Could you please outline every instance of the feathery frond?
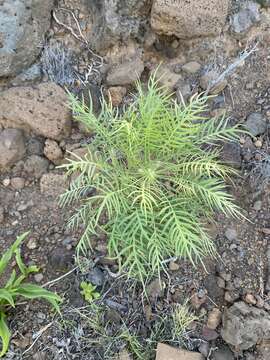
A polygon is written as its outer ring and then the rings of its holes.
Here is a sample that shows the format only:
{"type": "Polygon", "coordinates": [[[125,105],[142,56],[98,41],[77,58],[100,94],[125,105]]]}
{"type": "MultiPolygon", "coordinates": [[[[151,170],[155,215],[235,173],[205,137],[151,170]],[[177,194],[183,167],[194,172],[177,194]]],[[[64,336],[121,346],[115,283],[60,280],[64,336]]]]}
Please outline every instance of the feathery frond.
{"type": "Polygon", "coordinates": [[[230,176],[236,174],[235,170],[223,164],[219,159],[221,141],[236,141],[241,130],[236,126],[230,127],[226,118],[216,119],[209,119],[204,116],[207,106],[208,97],[195,95],[187,105],[178,105],[159,85],[155,78],[151,76],[146,92],[138,82],[136,100],[121,113],[112,108],[111,104],[103,101],[100,115],[96,118],[91,109],[71,96],[71,104],[77,120],[94,131],[95,135],[87,154],[82,158],[72,155],[68,163],[64,165],[68,175],[74,174],[78,176],[69,189],[62,197],[61,204],[68,205],[77,201],[79,205],[77,212],[70,219],[69,226],[76,229],[82,222],[85,226],[85,231],[78,245],[78,253],[87,251],[92,236],[102,232],[107,234],[109,255],[118,259],[120,270],[126,270],[130,276],[135,276],[142,280],[150,274],[166,270],[163,259],[174,255],[188,259],[194,264],[208,254],[215,255],[215,248],[204,227],[203,218],[210,218],[217,210],[229,216],[241,217],[241,213],[227,189],[225,181],[230,176]]]}

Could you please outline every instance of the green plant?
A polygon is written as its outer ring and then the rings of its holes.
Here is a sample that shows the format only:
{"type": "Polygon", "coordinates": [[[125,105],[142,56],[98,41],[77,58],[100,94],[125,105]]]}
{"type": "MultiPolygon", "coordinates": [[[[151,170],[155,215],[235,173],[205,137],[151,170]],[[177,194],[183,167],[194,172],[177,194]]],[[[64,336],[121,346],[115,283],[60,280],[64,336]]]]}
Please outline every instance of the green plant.
{"type": "Polygon", "coordinates": [[[195,321],[199,320],[198,316],[197,316],[191,312],[189,307],[186,302],[185,304],[177,304],[172,312],[172,341],[176,339],[177,339],[181,338],[188,327],[195,321]]]}
{"type": "Polygon", "coordinates": [[[90,283],[83,281],[82,281],[80,285],[81,289],[82,289],[81,293],[83,296],[86,302],[91,302],[99,298],[100,298],[100,293],[96,291],[96,286],[95,286],[90,283]]]}
{"type": "Polygon", "coordinates": [[[215,253],[215,248],[207,233],[203,219],[213,220],[213,214],[217,211],[221,211],[227,215],[240,216],[240,212],[231,195],[227,193],[225,179],[235,171],[219,162],[220,141],[235,141],[240,131],[237,127],[230,127],[226,118],[207,119],[203,114],[207,107],[208,97],[200,96],[193,97],[188,105],[178,105],[163,88],[158,87],[156,79],[152,77],[145,92],[139,83],[134,103],[121,112],[114,109],[111,104],[103,101],[101,114],[96,118],[91,109],[71,96],[72,108],[77,120],[83,122],[85,126],[95,132],[93,142],[89,145],[87,154],[83,157],[74,154],[67,164],[63,165],[68,175],[78,174],[70,188],[61,198],[61,205],[69,205],[75,201],[79,201],[79,208],[69,221],[69,226],[74,229],[84,222],[85,229],[77,248],[78,254],[82,252],[86,254],[93,235],[106,234],[108,238],[108,250],[110,255],[118,258],[120,270],[125,269],[129,276],[135,276],[143,281],[147,275],[159,272],[165,268],[164,257],[176,256],[187,258],[194,264],[206,255],[215,253]]]}
{"type": "Polygon", "coordinates": [[[18,275],[14,269],[3,288],[0,288],[0,337],[2,341],[2,349],[0,353],[0,357],[4,356],[8,349],[11,334],[7,324],[6,319],[9,307],[16,308],[17,298],[22,297],[28,299],[33,299],[42,298],[46,300],[59,312],[59,303],[61,302],[61,298],[57,295],[37,285],[25,282],[25,279],[32,273],[38,272],[38,268],[35,266],[31,266],[27,267],[23,262],[21,255],[20,246],[22,242],[29,233],[25,233],[17,238],[13,244],[2,256],[0,260],[0,275],[2,275],[7,268],[10,261],[14,255],[19,271],[18,275]]]}

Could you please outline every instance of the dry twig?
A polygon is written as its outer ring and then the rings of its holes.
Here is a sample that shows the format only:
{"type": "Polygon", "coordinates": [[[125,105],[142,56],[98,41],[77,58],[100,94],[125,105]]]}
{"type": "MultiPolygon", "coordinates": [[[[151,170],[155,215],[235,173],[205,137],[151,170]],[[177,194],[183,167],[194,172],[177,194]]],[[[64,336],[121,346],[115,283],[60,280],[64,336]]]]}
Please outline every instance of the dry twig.
{"type": "Polygon", "coordinates": [[[57,8],[59,9],[53,11],[53,18],[57,24],[65,28],[72,36],[85,45],[88,51],[93,58],[92,60],[92,64],[88,65],[87,68],[88,71],[85,75],[85,82],[88,82],[88,80],[92,73],[93,72],[100,74],[98,69],[102,67],[104,62],[102,57],[94,52],[91,48],[89,43],[85,36],[83,34],[78,20],[72,11],[68,9],[64,8],[57,8]],[[69,14],[72,18],[74,21],[76,26],[77,32],[75,32],[73,28],[59,20],[58,16],[56,14],[60,12],[63,12],[69,14]]]}

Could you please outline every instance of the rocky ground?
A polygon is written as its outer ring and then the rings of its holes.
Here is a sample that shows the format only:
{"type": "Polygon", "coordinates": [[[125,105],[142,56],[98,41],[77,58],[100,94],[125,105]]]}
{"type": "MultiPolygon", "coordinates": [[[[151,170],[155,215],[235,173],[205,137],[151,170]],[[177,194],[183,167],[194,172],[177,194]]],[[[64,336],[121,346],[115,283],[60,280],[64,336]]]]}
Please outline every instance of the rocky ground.
{"type": "Polygon", "coordinates": [[[5,359],[117,359],[198,360],[229,360],[233,359],[266,360],[270,358],[270,231],[269,200],[270,152],[269,148],[270,90],[270,1],[219,0],[219,4],[211,0],[155,0],[130,0],[104,1],[68,0],[48,1],[0,0],[0,245],[1,253],[9,247],[17,235],[30,230],[30,234],[23,247],[23,255],[26,262],[37,264],[42,270],[31,279],[57,292],[65,299],[62,309],[62,318],[57,317],[44,303],[36,302],[19,305],[10,315],[10,324],[13,334],[10,350],[5,359]],[[105,239],[94,239],[94,251],[83,261],[84,269],[78,269],[74,260],[75,248],[81,233],[68,230],[66,224],[73,209],[59,207],[58,197],[70,185],[59,166],[71,151],[81,155],[93,135],[73,121],[65,89],[87,100],[90,93],[93,100],[94,112],[98,113],[100,96],[110,97],[114,106],[125,106],[131,101],[135,81],[139,76],[144,82],[162,61],[156,73],[162,76],[160,82],[175,93],[178,101],[187,101],[194,93],[202,91],[216,95],[209,103],[211,117],[226,113],[233,123],[245,123],[252,135],[243,136],[238,143],[224,143],[223,160],[238,169],[241,176],[228,186],[243,209],[246,220],[229,219],[217,214],[215,224],[209,224],[209,231],[216,242],[219,256],[215,259],[206,259],[204,264],[195,269],[185,261],[177,260],[168,263],[168,275],[163,275],[161,284],[154,279],[147,286],[148,297],[143,296],[141,285],[118,276],[116,263],[107,260],[105,239]],[[187,299],[196,317],[181,339],[170,338],[170,313],[175,304],[183,304],[187,299]],[[87,305],[80,293],[80,284],[84,279],[93,283],[100,295],[97,308],[87,305]],[[159,344],[156,355],[154,350],[158,342],[167,343],[175,349],[159,344]]]}

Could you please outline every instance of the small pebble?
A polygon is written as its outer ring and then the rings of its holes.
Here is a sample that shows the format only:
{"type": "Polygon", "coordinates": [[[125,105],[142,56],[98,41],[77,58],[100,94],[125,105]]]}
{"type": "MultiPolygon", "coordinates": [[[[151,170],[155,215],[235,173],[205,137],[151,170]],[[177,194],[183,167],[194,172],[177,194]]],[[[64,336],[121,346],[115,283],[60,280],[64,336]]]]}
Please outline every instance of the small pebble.
{"type": "Polygon", "coordinates": [[[217,308],[214,308],[213,310],[209,312],[207,323],[207,327],[210,329],[215,330],[219,325],[221,321],[221,317],[222,315],[221,311],[217,308]]]}
{"type": "Polygon", "coordinates": [[[37,315],[38,318],[44,320],[46,319],[46,315],[44,313],[40,312],[38,312],[37,315]]]}
{"type": "Polygon", "coordinates": [[[28,206],[26,205],[28,204],[22,204],[18,206],[17,210],[20,212],[22,212],[26,210],[28,206]]]}
{"type": "Polygon", "coordinates": [[[262,155],[258,153],[256,153],[254,157],[256,159],[254,160],[261,161],[262,159],[262,155]]]}
{"type": "Polygon", "coordinates": [[[254,203],[253,208],[254,210],[259,211],[261,210],[262,206],[262,201],[260,200],[258,200],[254,203]]]}
{"type": "Polygon", "coordinates": [[[242,282],[240,278],[236,277],[233,281],[234,287],[238,289],[242,287],[242,282]]]}
{"type": "Polygon", "coordinates": [[[220,277],[217,278],[217,283],[218,287],[224,289],[226,287],[225,282],[225,280],[220,277]]]}
{"type": "Polygon", "coordinates": [[[37,247],[37,243],[36,239],[32,238],[27,242],[27,248],[33,250],[31,249],[36,249],[37,247]]]}
{"type": "Polygon", "coordinates": [[[195,61],[191,61],[187,63],[182,66],[182,70],[187,73],[189,74],[193,74],[197,73],[200,69],[201,67],[200,63],[199,63],[195,61]]]}
{"type": "Polygon", "coordinates": [[[44,277],[42,273],[39,273],[34,275],[34,280],[38,283],[40,283],[43,279],[44,277]]]}
{"type": "Polygon", "coordinates": [[[225,233],[225,237],[230,241],[232,241],[236,239],[237,237],[237,233],[235,229],[233,228],[229,228],[227,229],[226,229],[225,233]]]}
{"type": "Polygon", "coordinates": [[[211,329],[210,329],[206,326],[204,326],[202,330],[202,334],[203,338],[207,341],[212,341],[217,339],[219,335],[218,334],[215,330],[211,329]]]}
{"type": "Polygon", "coordinates": [[[7,178],[3,180],[3,186],[8,187],[10,184],[10,180],[11,179],[7,178]]]}
{"type": "Polygon", "coordinates": [[[174,73],[178,74],[181,73],[182,69],[182,65],[180,64],[175,64],[174,69],[173,68],[174,73]]]}
{"type": "Polygon", "coordinates": [[[245,302],[252,305],[256,305],[257,302],[256,299],[253,294],[249,293],[247,295],[246,293],[245,299],[244,297],[245,302]]]}
{"type": "Polygon", "coordinates": [[[176,40],[172,40],[174,41],[171,43],[172,48],[176,49],[179,45],[179,41],[175,39],[176,40]]]}
{"type": "Polygon", "coordinates": [[[226,301],[230,303],[233,303],[234,300],[233,297],[229,291],[226,291],[224,295],[225,302],[226,301]]]}
{"type": "Polygon", "coordinates": [[[261,140],[257,140],[256,142],[255,140],[254,146],[255,144],[256,148],[261,148],[262,146],[262,141],[261,140]]]}
{"type": "Polygon", "coordinates": [[[200,294],[199,292],[195,292],[191,297],[191,303],[194,309],[198,310],[207,300],[206,292],[203,293],[205,294],[200,294]]]}
{"type": "Polygon", "coordinates": [[[169,269],[172,271],[176,271],[180,269],[180,265],[173,261],[170,261],[169,265],[169,269]]]}
{"type": "Polygon", "coordinates": [[[228,282],[229,281],[231,280],[231,274],[227,272],[223,271],[219,273],[219,276],[223,279],[228,282]]]}
{"type": "Polygon", "coordinates": [[[17,190],[20,190],[24,188],[25,186],[25,179],[21,177],[15,177],[11,179],[10,183],[13,188],[17,190]]]}
{"type": "Polygon", "coordinates": [[[243,144],[241,145],[245,144],[246,140],[245,138],[241,137],[239,140],[240,144],[243,144]]]}

